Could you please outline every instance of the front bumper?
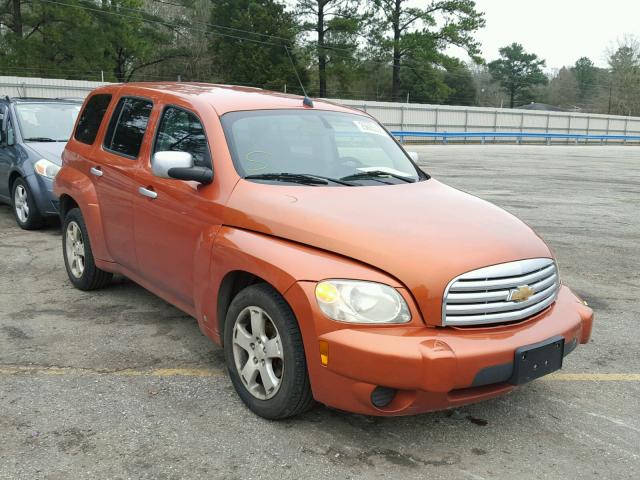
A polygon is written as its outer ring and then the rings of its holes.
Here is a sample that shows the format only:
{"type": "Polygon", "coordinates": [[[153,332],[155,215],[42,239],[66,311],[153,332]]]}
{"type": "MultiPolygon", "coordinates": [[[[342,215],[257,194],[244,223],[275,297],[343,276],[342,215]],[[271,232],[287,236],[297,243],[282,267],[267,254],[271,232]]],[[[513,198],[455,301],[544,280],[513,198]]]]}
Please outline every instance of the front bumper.
{"type": "MultiPolygon", "coordinates": [[[[535,317],[514,325],[468,328],[430,327],[413,320],[412,325],[365,327],[338,323],[328,320],[317,308],[313,291],[315,283],[299,282],[287,292],[286,297],[300,322],[314,397],[320,402],[339,409],[370,415],[406,415],[454,407],[494,397],[515,388],[508,382],[513,370],[514,352],[520,347],[537,343],[558,335],[565,339],[565,355],[579,343],[587,343],[591,333],[593,314],[567,287],[562,286],[556,301],[552,306],[535,317]],[[373,406],[371,399],[372,392],[379,386],[396,390],[393,400],[384,407],[373,406]],[[328,342],[328,362],[325,367],[320,363],[319,344],[320,340],[328,342]]],[[[414,320],[419,314],[411,307],[414,320]]]]}
{"type": "Polygon", "coordinates": [[[34,173],[25,177],[34,196],[36,204],[41,215],[49,217],[50,216],[58,216],[58,199],[53,192],[53,180],[34,173]]]}

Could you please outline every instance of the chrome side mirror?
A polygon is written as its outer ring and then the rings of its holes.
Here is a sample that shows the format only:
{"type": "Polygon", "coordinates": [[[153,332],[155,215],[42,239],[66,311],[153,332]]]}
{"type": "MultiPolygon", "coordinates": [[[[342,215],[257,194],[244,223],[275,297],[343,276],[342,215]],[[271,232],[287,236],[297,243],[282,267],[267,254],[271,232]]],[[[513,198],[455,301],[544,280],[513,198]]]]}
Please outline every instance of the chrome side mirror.
{"type": "Polygon", "coordinates": [[[416,163],[418,163],[419,159],[419,155],[417,152],[413,151],[407,151],[407,153],[412,160],[416,163]]]}
{"type": "Polygon", "coordinates": [[[162,151],[154,153],[152,160],[152,171],[155,176],[163,178],[173,178],[168,171],[174,168],[183,169],[188,169],[193,168],[193,158],[191,154],[187,152],[175,151],[162,151]]]}

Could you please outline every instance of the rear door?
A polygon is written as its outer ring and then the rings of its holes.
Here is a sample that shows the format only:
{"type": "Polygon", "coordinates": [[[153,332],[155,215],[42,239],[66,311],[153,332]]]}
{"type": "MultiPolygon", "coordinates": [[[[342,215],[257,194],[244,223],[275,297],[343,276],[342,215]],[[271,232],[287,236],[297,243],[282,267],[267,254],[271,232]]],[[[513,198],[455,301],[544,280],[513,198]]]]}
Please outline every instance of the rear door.
{"type": "Polygon", "coordinates": [[[133,200],[137,194],[136,171],[139,167],[138,159],[141,153],[154,103],[151,98],[124,96],[119,99],[111,115],[102,145],[93,152],[93,164],[89,165],[92,180],[97,192],[103,225],[103,230],[107,248],[112,259],[129,270],[137,271],[136,251],[134,243],[133,200]]]}

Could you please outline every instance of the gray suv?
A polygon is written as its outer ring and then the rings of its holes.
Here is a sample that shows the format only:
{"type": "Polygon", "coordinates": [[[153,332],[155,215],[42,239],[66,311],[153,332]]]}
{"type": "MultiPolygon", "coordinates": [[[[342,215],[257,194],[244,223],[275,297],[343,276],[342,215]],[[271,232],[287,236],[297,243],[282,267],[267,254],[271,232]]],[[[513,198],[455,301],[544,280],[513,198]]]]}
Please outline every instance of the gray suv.
{"type": "Polygon", "coordinates": [[[56,99],[14,98],[5,97],[0,100],[0,117],[1,121],[0,140],[0,202],[11,204],[17,223],[21,228],[29,230],[43,227],[47,218],[57,216],[57,201],[52,192],[52,183],[61,165],[61,154],[70,136],[81,105],[81,101],[56,99]]]}

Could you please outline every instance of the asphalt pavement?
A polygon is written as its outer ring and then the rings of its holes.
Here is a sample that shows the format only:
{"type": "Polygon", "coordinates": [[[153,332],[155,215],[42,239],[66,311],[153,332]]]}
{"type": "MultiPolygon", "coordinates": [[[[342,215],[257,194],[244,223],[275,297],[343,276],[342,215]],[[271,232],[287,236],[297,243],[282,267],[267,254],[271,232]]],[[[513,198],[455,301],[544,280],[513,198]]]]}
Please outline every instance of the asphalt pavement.
{"type": "Polygon", "coordinates": [[[320,406],[300,417],[276,423],[258,418],[242,405],[224,371],[223,352],[200,333],[196,321],[123,277],[104,290],[87,293],[72,289],[63,267],[59,228],[54,226],[33,233],[18,229],[7,206],[0,206],[0,479],[345,479],[349,478],[458,479],[554,479],[559,478],[638,479],[640,473],[640,148],[584,146],[437,146],[417,147],[423,168],[437,179],[496,203],[529,223],[554,248],[563,280],[587,300],[597,313],[592,341],[567,357],[562,373],[531,383],[502,398],[454,410],[401,418],[374,418],[339,412],[320,406]]]}

